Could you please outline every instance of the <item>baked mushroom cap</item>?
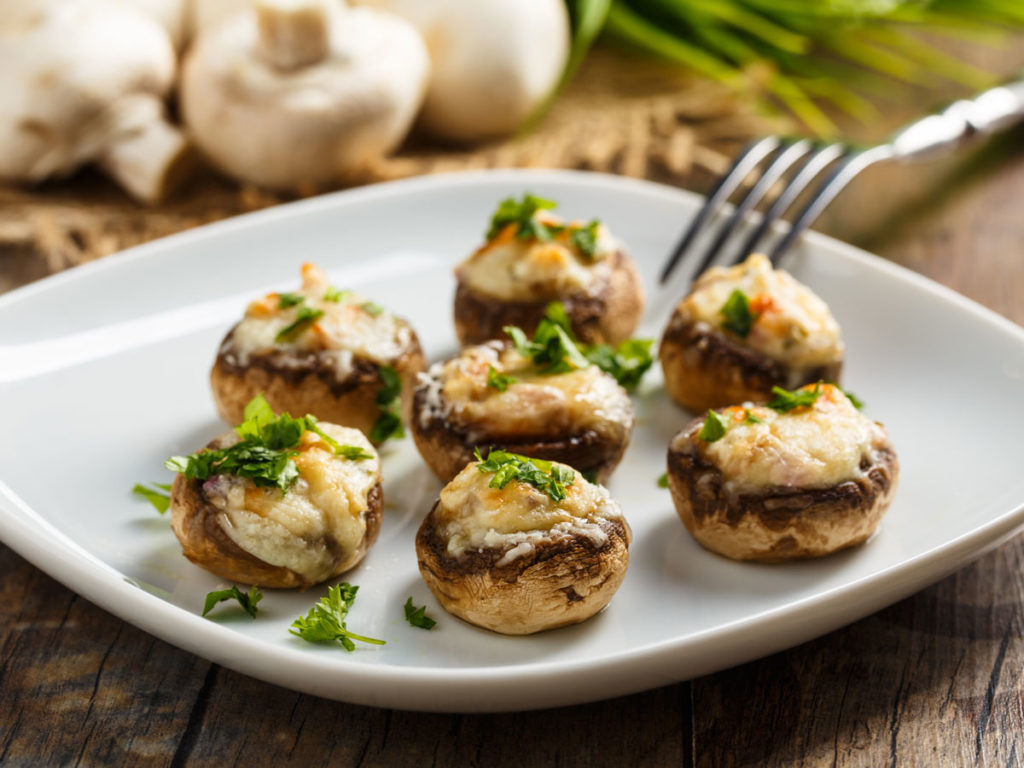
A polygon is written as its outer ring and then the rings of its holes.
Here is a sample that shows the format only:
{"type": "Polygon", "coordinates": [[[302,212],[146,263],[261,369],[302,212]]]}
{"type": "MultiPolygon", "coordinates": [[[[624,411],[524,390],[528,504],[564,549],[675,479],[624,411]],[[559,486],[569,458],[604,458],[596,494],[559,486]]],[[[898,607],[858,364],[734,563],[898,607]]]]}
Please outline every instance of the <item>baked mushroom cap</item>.
{"type": "MultiPolygon", "coordinates": [[[[179,472],[171,486],[171,526],[188,560],[227,580],[273,588],[308,587],[339,575],[358,565],[376,540],[381,526],[383,502],[378,456],[362,432],[319,421],[318,427],[342,445],[357,446],[370,457],[354,460],[335,455],[331,447],[312,431],[304,433],[295,460],[300,478],[284,493],[276,487],[260,487],[249,478],[217,474],[204,480],[188,478],[179,472]]],[[[224,449],[238,442],[240,437],[233,431],[212,440],[207,449],[224,449]]]]}
{"type": "Polygon", "coordinates": [[[476,462],[464,468],[446,487],[417,532],[416,547],[420,571],[428,587],[446,610],[472,624],[505,634],[529,634],[584,621],[606,606],[620,585],[627,569],[631,532],[619,508],[603,487],[590,484],[582,476],[561,464],[574,478],[565,488],[566,497],[556,503],[542,490],[515,479],[502,488],[488,487],[495,474],[481,472],[476,462]]]}
{"type": "MultiPolygon", "coordinates": [[[[673,440],[668,451],[668,483],[677,512],[690,533],[706,548],[732,559],[774,562],[822,556],[866,541],[877,528],[896,491],[899,468],[897,456],[884,427],[858,412],[838,387],[823,384],[813,405],[797,407],[785,413],[750,403],[716,411],[725,425],[725,435],[712,441],[699,437],[712,417],[694,419],[673,440]]],[[[811,385],[798,392],[813,392],[811,385]]]]}
{"type": "Polygon", "coordinates": [[[793,388],[818,381],[839,381],[844,353],[839,327],[824,301],[783,271],[773,270],[767,258],[755,253],[745,263],[726,269],[714,266],[697,280],[691,292],[677,306],[665,330],[658,350],[667,390],[676,402],[695,412],[732,404],[770,398],[773,387],[793,388]]]}
{"type": "Polygon", "coordinates": [[[414,394],[410,431],[425,462],[443,482],[451,481],[473,458],[477,447],[485,456],[491,447],[569,465],[603,484],[620,461],[629,442],[634,421],[633,408],[629,395],[610,375],[593,366],[560,374],[541,374],[531,369],[530,361],[509,344],[494,342],[467,348],[450,361],[433,365],[428,373],[421,375],[414,394]],[[494,375],[510,377],[501,390],[492,384],[494,375]]]}
{"type": "Polygon", "coordinates": [[[550,301],[562,301],[571,321],[573,334],[582,342],[614,344],[629,338],[642,317],[645,299],[642,281],[632,260],[603,224],[566,223],[546,210],[535,214],[536,220],[559,228],[549,241],[521,235],[514,225],[505,226],[456,269],[457,285],[454,308],[456,334],[463,346],[503,337],[503,326],[516,325],[532,336],[550,301]],[[586,252],[572,241],[573,230],[592,228],[594,245],[586,252]]]}
{"type": "Polygon", "coordinates": [[[388,386],[381,367],[391,367],[402,381],[401,412],[406,421],[411,413],[411,394],[417,375],[427,367],[417,336],[407,322],[352,292],[333,289],[322,271],[308,263],[302,268],[303,282],[301,291],[285,294],[273,293],[250,304],[244,319],[230,330],[222,343],[210,375],[211,387],[219,415],[230,424],[241,422],[246,404],[261,392],[275,411],[299,414],[309,413],[323,420],[356,428],[369,436],[382,413],[378,394],[388,386]]]}

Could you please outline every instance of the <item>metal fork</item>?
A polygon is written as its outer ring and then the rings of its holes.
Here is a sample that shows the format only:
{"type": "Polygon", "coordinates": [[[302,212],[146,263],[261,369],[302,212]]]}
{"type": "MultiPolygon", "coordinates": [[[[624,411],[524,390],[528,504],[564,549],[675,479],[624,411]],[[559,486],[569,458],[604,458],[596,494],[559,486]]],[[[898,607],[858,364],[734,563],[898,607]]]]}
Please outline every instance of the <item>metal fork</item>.
{"type": "Polygon", "coordinates": [[[748,213],[769,196],[790,172],[791,177],[771,203],[758,224],[744,242],[731,263],[737,263],[755,250],[777,224],[784,225],[781,218],[806,191],[810,197],[768,255],[775,266],[791,246],[851,180],[868,167],[885,160],[912,161],[946,154],[973,137],[993,134],[1024,120],[1024,84],[1023,80],[988,90],[970,100],[956,101],[941,112],[921,119],[900,130],[887,143],[863,149],[854,149],[841,144],[818,145],[806,139],[794,140],[771,136],[753,142],[739,155],[730,169],[717,183],[671,254],[660,275],[660,283],[665,283],[707,225],[745,180],[757,170],[761,173],[719,229],[690,274],[695,277],[708,268],[743,223],[748,213]],[[819,178],[816,189],[809,191],[819,178]]]}

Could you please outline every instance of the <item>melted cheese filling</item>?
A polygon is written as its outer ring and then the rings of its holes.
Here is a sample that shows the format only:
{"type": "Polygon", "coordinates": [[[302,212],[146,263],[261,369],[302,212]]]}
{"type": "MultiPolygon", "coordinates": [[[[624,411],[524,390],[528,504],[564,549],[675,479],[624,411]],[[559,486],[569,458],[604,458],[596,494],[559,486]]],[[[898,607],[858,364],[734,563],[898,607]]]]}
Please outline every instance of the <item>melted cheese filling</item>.
{"type": "Polygon", "coordinates": [[[379,365],[390,365],[402,355],[411,342],[411,332],[407,324],[386,310],[349,291],[343,292],[340,301],[328,301],[324,298],[330,288],[326,275],[314,265],[306,264],[302,268],[303,286],[296,294],[303,296],[303,303],[287,307],[280,307],[280,294],[272,293],[250,304],[242,321],[238,324],[220,352],[233,356],[238,365],[247,365],[251,357],[273,355],[276,365],[302,367],[308,363],[302,353],[315,354],[334,368],[338,380],[344,380],[352,371],[354,356],[366,359],[379,365]],[[303,308],[323,311],[323,315],[285,340],[277,341],[277,335],[298,319],[303,308]]]}
{"type": "Polygon", "coordinates": [[[451,423],[465,429],[470,442],[480,442],[488,438],[545,437],[565,437],[592,430],[602,437],[618,439],[624,428],[631,428],[633,421],[632,404],[628,395],[613,378],[595,366],[560,374],[542,375],[533,370],[530,361],[512,348],[493,343],[467,348],[457,357],[439,366],[432,367],[429,374],[421,378],[421,386],[426,388],[428,408],[419,416],[425,427],[434,413],[439,413],[451,423]],[[515,379],[503,393],[487,383],[490,367],[515,379]]]}
{"type": "MultiPolygon", "coordinates": [[[[205,482],[203,488],[208,500],[220,513],[217,521],[232,541],[242,549],[269,564],[290,569],[310,582],[321,582],[343,570],[354,559],[366,533],[366,522],[363,514],[368,508],[368,494],[380,481],[380,466],[376,451],[360,430],[319,422],[320,429],[341,444],[358,446],[373,458],[360,460],[350,460],[334,454],[330,447],[314,433],[307,432],[303,435],[295,461],[300,473],[299,479],[283,496],[277,488],[257,487],[249,479],[227,475],[216,476],[205,482]]],[[[222,448],[238,441],[238,435],[229,432],[219,443],[222,448]]]]}
{"type": "Polygon", "coordinates": [[[734,290],[740,290],[749,298],[752,313],[757,315],[748,336],[742,338],[725,331],[731,339],[758,351],[767,356],[796,368],[807,368],[827,364],[842,358],[844,349],[838,324],[825,303],[811,291],[783,271],[774,270],[766,256],[754,253],[744,263],[728,268],[712,267],[697,280],[691,293],[680,303],[678,310],[690,320],[720,329],[724,319],[720,311],[734,290]]]}
{"type": "MultiPolygon", "coordinates": [[[[555,299],[569,294],[588,291],[603,283],[610,273],[610,258],[620,247],[604,225],[599,225],[596,250],[592,259],[570,243],[567,230],[547,243],[536,239],[521,240],[515,237],[510,226],[456,268],[457,277],[474,293],[506,301],[530,301],[555,299]]],[[[557,218],[547,214],[544,218],[560,223],[557,218]]]]}
{"type": "Polygon", "coordinates": [[[514,479],[501,489],[487,487],[494,475],[478,471],[478,462],[467,465],[441,492],[439,504],[435,512],[439,534],[447,541],[447,554],[460,558],[466,551],[505,550],[497,565],[503,565],[530,553],[541,541],[576,536],[584,537],[598,547],[608,542],[608,534],[599,526],[602,521],[623,519],[620,508],[603,487],[589,483],[576,472],[574,482],[566,487],[567,498],[556,504],[544,492],[514,479]]]}
{"type": "Polygon", "coordinates": [[[697,444],[705,459],[720,469],[726,480],[727,489],[736,492],[756,492],[769,487],[808,488],[832,487],[860,476],[862,459],[872,456],[872,446],[881,439],[881,428],[858,411],[837,387],[822,384],[822,393],[812,407],[804,407],[782,414],[763,406],[746,405],[726,409],[732,419],[723,438],[709,444],[696,437],[697,429],[676,438],[677,445],[690,439],[697,444]],[[757,423],[747,423],[747,413],[761,420],[757,423]]]}

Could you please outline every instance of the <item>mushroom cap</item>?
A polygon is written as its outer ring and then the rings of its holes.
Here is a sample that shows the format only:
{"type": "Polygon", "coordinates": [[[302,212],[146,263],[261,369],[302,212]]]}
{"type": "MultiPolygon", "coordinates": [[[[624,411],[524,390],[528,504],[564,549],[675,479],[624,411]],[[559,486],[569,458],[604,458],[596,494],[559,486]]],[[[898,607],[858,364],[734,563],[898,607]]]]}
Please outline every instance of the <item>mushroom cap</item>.
{"type": "Polygon", "coordinates": [[[183,66],[181,98],[184,121],[196,144],[218,168],[234,177],[272,188],[300,191],[332,183],[387,154],[404,138],[420,103],[429,67],[425,45],[415,29],[398,17],[368,8],[340,9],[337,22],[330,28],[326,58],[308,66],[282,72],[259,55],[259,33],[255,12],[236,15],[201,33],[187,55],[183,66]]]}
{"type": "MultiPolygon", "coordinates": [[[[620,515],[594,516],[591,522],[601,533],[597,536],[572,531],[542,530],[532,532],[529,546],[514,556],[511,545],[470,549],[454,555],[449,546],[450,536],[441,513],[443,500],[438,500],[416,533],[416,548],[421,575],[432,592],[446,610],[470,623],[499,633],[516,635],[529,634],[585,621],[606,606],[622,582],[628,565],[631,534],[628,524],[620,515]]],[[[533,489],[513,480],[503,491],[510,489],[512,493],[534,493],[533,489]]],[[[597,489],[602,504],[614,504],[603,489],[597,489]]],[[[472,463],[462,471],[471,475],[480,473],[472,463]]],[[[585,484],[585,480],[577,474],[575,483],[585,484]]],[[[453,483],[464,480],[462,473],[453,483]]]]}
{"type": "Polygon", "coordinates": [[[0,72],[5,73],[0,96],[0,178],[35,180],[70,173],[80,165],[99,157],[117,133],[138,128],[121,114],[120,104],[125,97],[145,95],[162,99],[170,90],[177,60],[166,31],[152,19],[123,3],[104,0],[20,0],[5,4],[0,25],[0,72]]]}
{"type": "MultiPolygon", "coordinates": [[[[318,539],[289,530],[288,536],[304,542],[304,546],[320,550],[331,559],[331,572],[321,578],[313,580],[292,568],[267,562],[241,546],[226,531],[231,524],[224,511],[214,504],[206,489],[206,481],[188,478],[179,473],[172,483],[170,508],[172,529],[181,544],[184,555],[195,564],[225,579],[272,588],[305,588],[348,571],[360,562],[378,537],[383,513],[383,495],[379,475],[366,494],[366,507],[361,514],[365,527],[362,537],[351,550],[346,552],[344,545],[326,532],[318,539]]],[[[227,433],[208,443],[207,448],[219,448],[234,442],[238,437],[233,433],[227,433]]],[[[268,524],[260,538],[272,537],[280,529],[268,524]]],[[[332,431],[338,438],[343,435],[332,425],[321,421],[320,428],[332,431]]],[[[243,480],[244,486],[258,492],[251,480],[243,480]]],[[[248,490],[245,490],[245,509],[249,508],[248,490]]],[[[370,446],[359,444],[366,449],[370,446]]]]}
{"type": "MultiPolygon", "coordinates": [[[[225,349],[234,329],[225,337],[210,374],[211,389],[219,416],[229,424],[239,423],[243,417],[245,406],[256,395],[263,393],[272,409],[277,413],[312,414],[322,420],[358,429],[369,436],[379,416],[377,395],[384,385],[377,363],[364,359],[354,358],[351,374],[340,381],[332,365],[322,363],[315,353],[296,353],[285,361],[278,356],[251,356],[246,365],[239,364],[225,349]]],[[[412,412],[413,393],[419,373],[426,369],[425,359],[417,337],[410,327],[410,345],[392,365],[402,379],[401,408],[403,421],[409,422],[412,412]]]]}
{"type": "Polygon", "coordinates": [[[686,528],[703,547],[732,559],[774,562],[823,556],[864,542],[874,533],[894,497],[898,483],[899,465],[896,453],[884,428],[876,424],[872,426],[869,443],[853,477],[830,485],[796,486],[775,484],[754,488],[736,486],[741,479],[724,470],[703,454],[698,436],[704,417],[692,420],[672,442],[668,454],[668,484],[676,510],[686,528]]]}

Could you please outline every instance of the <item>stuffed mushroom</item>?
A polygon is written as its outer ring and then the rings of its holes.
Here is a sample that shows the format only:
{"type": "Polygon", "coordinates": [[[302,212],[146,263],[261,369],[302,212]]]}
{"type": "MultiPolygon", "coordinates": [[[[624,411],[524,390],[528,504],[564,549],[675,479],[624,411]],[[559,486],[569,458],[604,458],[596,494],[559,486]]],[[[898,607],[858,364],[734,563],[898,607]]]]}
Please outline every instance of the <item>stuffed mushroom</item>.
{"type": "Polygon", "coordinates": [[[603,487],[591,484],[569,466],[494,451],[485,463],[471,462],[441,492],[440,497],[420,527],[415,541],[420,571],[429,588],[446,610],[472,624],[505,634],[528,634],[584,621],[607,605],[623,580],[628,563],[631,531],[618,505],[603,487]]]}
{"type": "Polygon", "coordinates": [[[767,257],[756,253],[741,264],[728,268],[712,267],[697,280],[692,290],[677,306],[665,330],[659,350],[667,391],[677,402],[692,412],[770,397],[774,386],[792,388],[820,380],[839,381],[844,352],[840,329],[825,302],[785,272],[773,269],[767,257]]]}
{"type": "Polygon", "coordinates": [[[864,542],[875,532],[896,491],[899,471],[897,455],[884,427],[860,413],[845,392],[833,385],[816,383],[791,392],[777,388],[774,399],[760,406],[750,403],[714,411],[689,423],[671,442],[668,454],[668,483],[677,513],[691,534],[706,548],[732,559],[772,562],[821,556],[864,542]]]}
{"type": "Polygon", "coordinates": [[[329,422],[357,428],[378,444],[401,430],[401,416],[409,417],[411,386],[426,364],[416,334],[406,321],[352,292],[332,287],[323,271],[310,263],[302,266],[302,289],[293,293],[272,293],[249,304],[244,319],[233,327],[222,342],[211,375],[211,386],[218,411],[224,420],[233,424],[241,420],[245,404],[262,392],[274,410],[302,414],[310,413],[329,422]]]}
{"type": "Polygon", "coordinates": [[[171,526],[189,560],[223,578],[264,587],[309,587],[344,573],[358,564],[378,537],[383,506],[379,459],[373,447],[361,431],[307,418],[293,419],[287,414],[275,418],[264,400],[256,399],[257,410],[234,431],[220,436],[194,455],[169,459],[167,466],[178,472],[171,487],[171,526]]]}
{"type": "Polygon", "coordinates": [[[593,365],[574,348],[574,356],[546,369],[509,342],[496,341],[466,348],[454,359],[433,365],[427,374],[422,374],[414,393],[410,428],[419,451],[432,471],[444,482],[451,480],[473,459],[476,447],[485,453],[493,447],[568,464],[600,483],[605,481],[618,464],[630,440],[634,419],[631,398],[612,376],[593,365]]]}
{"type": "Polygon", "coordinates": [[[572,330],[582,342],[614,344],[628,338],[635,329],[643,313],[644,297],[642,282],[630,257],[604,224],[596,220],[589,222],[565,222],[549,211],[556,204],[528,194],[520,201],[510,198],[502,202],[493,218],[484,245],[456,268],[457,285],[454,310],[456,334],[463,346],[502,337],[503,326],[515,325],[532,334],[552,300],[563,302],[572,324],[572,330]]]}

